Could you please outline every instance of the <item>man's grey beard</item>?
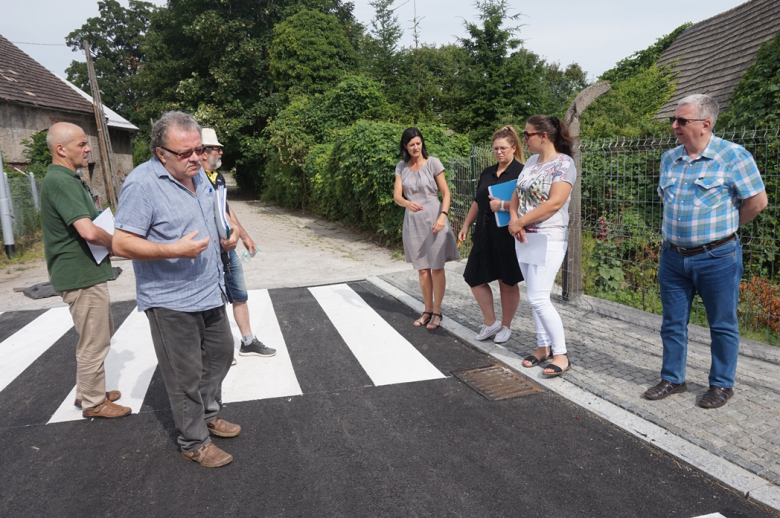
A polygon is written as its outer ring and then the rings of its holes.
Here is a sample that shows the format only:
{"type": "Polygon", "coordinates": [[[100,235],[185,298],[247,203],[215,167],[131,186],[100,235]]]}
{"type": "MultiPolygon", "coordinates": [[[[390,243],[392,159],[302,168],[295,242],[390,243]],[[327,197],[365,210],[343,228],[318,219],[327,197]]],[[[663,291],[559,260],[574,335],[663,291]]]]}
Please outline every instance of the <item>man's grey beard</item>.
{"type": "Polygon", "coordinates": [[[216,158],[216,160],[209,158],[208,163],[210,167],[210,171],[216,171],[220,168],[222,163],[220,158],[216,158]]]}

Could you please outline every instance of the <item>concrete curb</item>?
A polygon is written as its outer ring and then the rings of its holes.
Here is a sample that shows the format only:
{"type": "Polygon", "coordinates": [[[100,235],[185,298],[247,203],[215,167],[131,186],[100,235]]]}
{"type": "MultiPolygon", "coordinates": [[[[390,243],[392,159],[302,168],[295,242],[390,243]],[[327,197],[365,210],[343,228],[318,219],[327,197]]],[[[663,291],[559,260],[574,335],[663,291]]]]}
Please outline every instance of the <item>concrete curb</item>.
{"type": "MultiPolygon", "coordinates": [[[[474,340],[474,332],[444,315],[442,327],[474,347],[491,356],[548,390],[561,396],[617,426],[625,431],[704,473],[757,504],[780,511],[780,489],[768,481],[706,450],[685,440],[663,428],[647,421],[628,411],[604,400],[592,393],[582,389],[562,378],[546,378],[541,375],[542,367],[522,368],[522,358],[505,348],[490,341],[482,342],[474,340]]],[[[378,277],[373,276],[366,279],[375,286],[416,311],[423,311],[424,307],[421,302],[378,277]]]]}

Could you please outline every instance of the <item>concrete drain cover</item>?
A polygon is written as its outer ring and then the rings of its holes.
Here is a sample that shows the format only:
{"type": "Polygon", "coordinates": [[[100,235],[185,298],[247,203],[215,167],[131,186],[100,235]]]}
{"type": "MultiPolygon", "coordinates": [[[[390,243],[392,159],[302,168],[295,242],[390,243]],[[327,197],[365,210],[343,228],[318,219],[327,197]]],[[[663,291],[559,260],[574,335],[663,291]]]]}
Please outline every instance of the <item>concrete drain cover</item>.
{"type": "Polygon", "coordinates": [[[544,390],[526,378],[499,364],[458,371],[453,371],[452,374],[485,398],[491,401],[496,401],[543,392],[544,390]]]}

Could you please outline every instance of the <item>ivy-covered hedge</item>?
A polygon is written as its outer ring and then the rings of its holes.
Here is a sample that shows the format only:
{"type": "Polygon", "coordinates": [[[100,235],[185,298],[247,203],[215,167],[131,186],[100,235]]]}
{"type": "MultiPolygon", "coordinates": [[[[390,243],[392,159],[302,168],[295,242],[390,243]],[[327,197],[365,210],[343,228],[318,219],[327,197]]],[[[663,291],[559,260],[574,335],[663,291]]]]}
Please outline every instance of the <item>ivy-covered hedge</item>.
{"type": "MultiPolygon", "coordinates": [[[[347,78],[325,94],[295,98],[268,126],[261,141],[254,143],[254,148],[266,161],[255,182],[264,199],[289,207],[304,207],[333,220],[338,220],[381,236],[389,243],[400,243],[403,212],[393,201],[394,169],[400,159],[399,148],[401,134],[408,126],[392,119],[392,111],[377,83],[360,75],[347,78]]],[[[420,125],[428,151],[446,164],[453,157],[467,156],[469,150],[467,137],[456,135],[437,125],[420,125]]]]}

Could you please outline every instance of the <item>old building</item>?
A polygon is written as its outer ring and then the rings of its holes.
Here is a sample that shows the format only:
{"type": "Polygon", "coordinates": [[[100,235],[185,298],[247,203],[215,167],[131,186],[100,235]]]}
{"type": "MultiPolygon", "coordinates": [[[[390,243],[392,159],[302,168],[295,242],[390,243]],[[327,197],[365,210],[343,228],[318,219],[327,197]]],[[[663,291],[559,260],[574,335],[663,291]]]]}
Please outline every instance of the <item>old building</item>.
{"type": "Polygon", "coordinates": [[[667,49],[658,61],[659,65],[674,64],[673,71],[677,73],[676,80],[677,86],[674,95],[659,111],[657,118],[666,118],[673,114],[679,100],[687,95],[698,93],[710,95],[718,102],[722,111],[728,107],[730,97],[746,70],[753,64],[760,45],[780,33],[780,2],[776,0],[751,0],[732,9],[689,27],[667,49]]]}
{"type": "MultiPolygon", "coordinates": [[[[100,194],[102,200],[108,202],[105,186],[105,177],[101,163],[97,126],[91,97],[70,83],[49,71],[5,38],[0,35],[0,149],[4,163],[22,169],[27,165],[23,152],[25,147],[21,142],[37,132],[48,128],[54,123],[64,121],[79,125],[87,133],[92,151],[88,171],[84,171],[84,178],[94,193],[100,194]]],[[[121,180],[133,169],[131,137],[139,129],[104,105],[113,150],[117,177],[121,180]]]]}

